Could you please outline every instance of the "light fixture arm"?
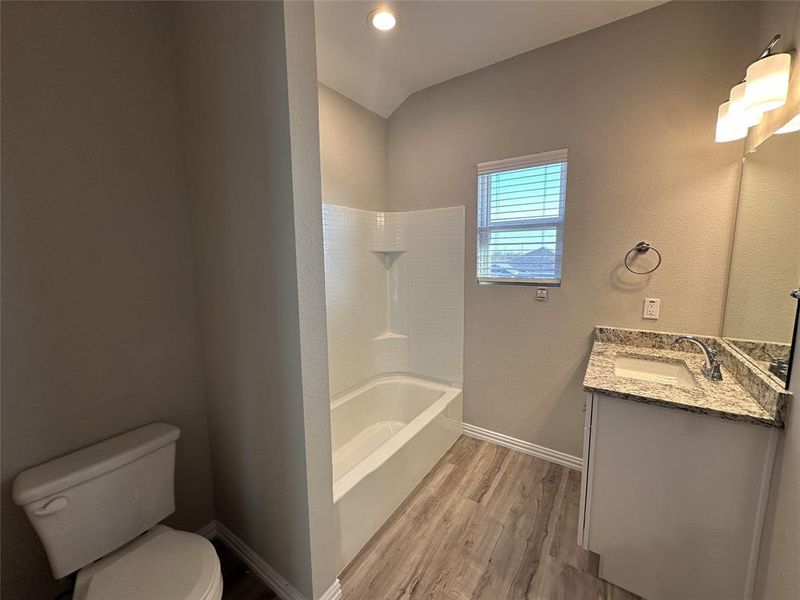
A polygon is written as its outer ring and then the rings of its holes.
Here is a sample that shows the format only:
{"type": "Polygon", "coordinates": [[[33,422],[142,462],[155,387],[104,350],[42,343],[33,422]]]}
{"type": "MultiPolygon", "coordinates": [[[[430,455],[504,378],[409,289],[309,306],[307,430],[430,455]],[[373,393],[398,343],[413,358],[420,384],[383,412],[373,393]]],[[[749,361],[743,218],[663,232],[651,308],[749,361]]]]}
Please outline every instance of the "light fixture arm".
{"type": "MultiPolygon", "coordinates": [[[[754,62],[756,62],[771,55],[774,47],[780,39],[782,34],[776,33],[757,58],[754,62]]],[[[741,84],[746,82],[746,75],[737,83],[741,84]]]]}
{"type": "Polygon", "coordinates": [[[767,57],[767,56],[771,55],[773,49],[781,37],[781,33],[776,33],[770,41],[756,60],[760,60],[767,57]]]}

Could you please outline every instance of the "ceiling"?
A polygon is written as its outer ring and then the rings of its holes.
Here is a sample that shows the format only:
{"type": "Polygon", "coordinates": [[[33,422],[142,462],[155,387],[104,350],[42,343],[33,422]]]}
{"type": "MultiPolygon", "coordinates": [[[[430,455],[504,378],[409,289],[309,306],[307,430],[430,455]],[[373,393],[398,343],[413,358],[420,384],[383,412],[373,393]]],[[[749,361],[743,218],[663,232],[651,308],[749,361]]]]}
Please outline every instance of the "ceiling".
{"type": "Polygon", "coordinates": [[[403,0],[385,3],[356,0],[318,0],[315,4],[317,36],[318,80],[383,117],[387,117],[412,93],[460,75],[631,15],[660,4],[663,0],[594,1],[590,0],[403,0]],[[367,25],[367,15],[373,8],[389,4],[399,15],[398,26],[391,32],[380,32],[367,25]]]}

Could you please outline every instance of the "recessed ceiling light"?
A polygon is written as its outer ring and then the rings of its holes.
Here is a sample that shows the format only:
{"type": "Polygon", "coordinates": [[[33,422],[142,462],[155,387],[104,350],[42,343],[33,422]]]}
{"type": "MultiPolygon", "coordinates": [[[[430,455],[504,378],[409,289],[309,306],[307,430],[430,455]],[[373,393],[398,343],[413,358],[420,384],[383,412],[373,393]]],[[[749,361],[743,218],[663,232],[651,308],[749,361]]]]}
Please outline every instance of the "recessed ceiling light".
{"type": "Polygon", "coordinates": [[[388,8],[384,7],[373,10],[369,13],[367,19],[369,24],[374,28],[380,31],[390,31],[397,25],[397,16],[395,12],[388,8]]]}

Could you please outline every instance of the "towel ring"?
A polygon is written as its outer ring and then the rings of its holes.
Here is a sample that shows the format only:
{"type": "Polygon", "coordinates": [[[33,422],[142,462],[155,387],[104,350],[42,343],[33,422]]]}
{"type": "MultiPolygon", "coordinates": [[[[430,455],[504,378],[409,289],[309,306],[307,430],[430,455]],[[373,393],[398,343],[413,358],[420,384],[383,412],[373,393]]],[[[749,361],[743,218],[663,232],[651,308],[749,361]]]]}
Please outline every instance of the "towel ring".
{"type": "Polygon", "coordinates": [[[644,275],[649,274],[658,269],[662,261],[662,257],[659,251],[649,243],[644,241],[640,241],[626,253],[624,260],[625,267],[632,273],[639,275],[644,275]],[[656,265],[648,271],[637,271],[631,268],[629,264],[631,253],[644,254],[651,250],[653,250],[656,254],[658,258],[656,265]]]}

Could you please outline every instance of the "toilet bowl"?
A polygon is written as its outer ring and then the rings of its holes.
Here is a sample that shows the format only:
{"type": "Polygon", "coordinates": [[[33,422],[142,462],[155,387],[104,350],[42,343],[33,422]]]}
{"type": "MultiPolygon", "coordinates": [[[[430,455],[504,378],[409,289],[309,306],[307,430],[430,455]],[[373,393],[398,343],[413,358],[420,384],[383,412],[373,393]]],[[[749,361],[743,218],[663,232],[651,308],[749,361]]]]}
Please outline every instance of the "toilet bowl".
{"type": "Polygon", "coordinates": [[[202,536],[169,528],[158,523],[174,511],[174,472],[175,448],[181,431],[165,423],[154,423],[76,451],[20,473],[14,481],[13,498],[23,508],[44,546],[54,577],[61,578],[78,571],[72,600],[220,600],[223,586],[219,560],[212,544],[202,536]]]}
{"type": "Polygon", "coordinates": [[[219,560],[211,543],[201,536],[159,525],[135,540],[78,572],[73,600],[178,600],[220,600],[222,593],[222,580],[219,560]]]}

